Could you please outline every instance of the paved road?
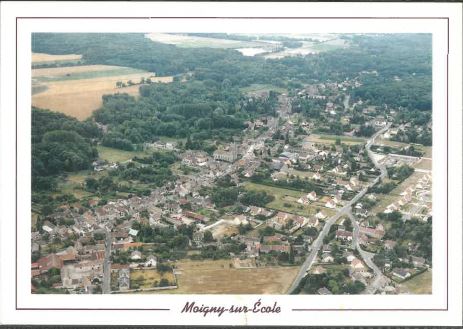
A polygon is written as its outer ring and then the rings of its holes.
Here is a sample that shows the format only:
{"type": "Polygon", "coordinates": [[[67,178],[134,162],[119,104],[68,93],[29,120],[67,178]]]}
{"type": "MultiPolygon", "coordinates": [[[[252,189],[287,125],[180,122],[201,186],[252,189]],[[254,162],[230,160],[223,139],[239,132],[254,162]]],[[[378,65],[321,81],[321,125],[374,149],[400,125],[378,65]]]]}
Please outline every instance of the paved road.
{"type": "Polygon", "coordinates": [[[110,259],[111,251],[111,234],[109,230],[106,231],[105,246],[105,255],[103,267],[103,278],[102,293],[104,294],[108,294],[110,293],[111,267],[110,259]]]}
{"type": "Polygon", "coordinates": [[[356,219],[350,210],[347,214],[350,219],[353,226],[353,237],[352,241],[353,247],[359,251],[360,255],[363,259],[369,268],[371,268],[374,272],[375,276],[373,280],[367,287],[364,291],[368,294],[373,294],[381,287],[388,283],[388,278],[384,276],[382,272],[373,261],[374,254],[363,250],[360,246],[359,241],[359,232],[360,228],[358,223],[356,219]]]}
{"type": "Polygon", "coordinates": [[[331,226],[342,216],[351,214],[351,206],[354,204],[366,194],[368,188],[372,186],[378,182],[380,178],[382,179],[387,176],[387,171],[385,166],[377,162],[373,157],[373,153],[370,149],[376,138],[390,128],[390,123],[387,126],[377,132],[367,141],[366,148],[369,156],[372,160],[374,164],[381,172],[380,176],[376,177],[375,180],[363,189],[351,200],[334,215],[327,220],[322,230],[315,241],[313,242],[311,251],[302,265],[296,277],[288,290],[288,294],[292,292],[296,289],[303,278],[306,275],[317,255],[319,250],[323,244],[323,240],[329,232],[331,226]]]}

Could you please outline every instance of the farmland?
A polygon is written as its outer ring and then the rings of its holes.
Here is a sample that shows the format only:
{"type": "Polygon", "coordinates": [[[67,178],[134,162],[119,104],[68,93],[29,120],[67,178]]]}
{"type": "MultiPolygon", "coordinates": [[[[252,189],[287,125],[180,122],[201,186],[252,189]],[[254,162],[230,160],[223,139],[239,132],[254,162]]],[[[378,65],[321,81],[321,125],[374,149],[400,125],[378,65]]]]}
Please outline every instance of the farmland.
{"type": "Polygon", "coordinates": [[[116,88],[116,83],[119,81],[126,83],[130,80],[135,83],[139,82],[141,78],[146,78],[151,77],[152,82],[171,82],[173,77],[153,77],[152,73],[136,70],[129,68],[100,65],[68,67],[45,69],[34,69],[32,73],[34,79],[33,88],[37,89],[41,87],[42,90],[32,95],[32,105],[41,108],[60,112],[75,117],[80,120],[88,118],[94,110],[98,109],[102,104],[102,96],[106,94],[123,93],[127,93],[131,95],[138,95],[139,85],[134,85],[121,88],[116,88]]]}
{"type": "Polygon", "coordinates": [[[298,267],[264,267],[241,269],[233,268],[233,260],[215,260],[199,261],[183,260],[176,263],[176,274],[178,285],[178,289],[163,291],[158,293],[191,294],[281,294],[285,293],[298,271],[298,267]]]}
{"type": "Polygon", "coordinates": [[[49,64],[61,63],[66,62],[72,62],[79,61],[82,57],[82,55],[73,54],[61,55],[53,55],[41,53],[32,53],[32,65],[49,64]]]}

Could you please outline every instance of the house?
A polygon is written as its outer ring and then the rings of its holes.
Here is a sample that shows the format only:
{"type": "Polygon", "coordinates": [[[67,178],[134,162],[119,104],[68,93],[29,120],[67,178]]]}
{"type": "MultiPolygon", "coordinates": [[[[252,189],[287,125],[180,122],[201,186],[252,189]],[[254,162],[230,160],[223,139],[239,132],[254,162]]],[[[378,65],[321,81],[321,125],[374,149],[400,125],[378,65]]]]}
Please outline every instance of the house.
{"type": "Polygon", "coordinates": [[[365,265],[364,267],[363,262],[356,258],[352,260],[350,265],[353,269],[357,271],[361,271],[365,270],[365,265]]]}
{"type": "Polygon", "coordinates": [[[326,288],[327,287],[323,287],[319,289],[318,288],[317,293],[320,295],[332,295],[331,291],[326,288]]]}
{"type": "Polygon", "coordinates": [[[385,234],[384,228],[382,226],[378,225],[375,229],[367,227],[361,226],[360,227],[360,231],[359,229],[360,234],[364,234],[370,237],[378,239],[381,239],[385,234]]]}
{"type": "Polygon", "coordinates": [[[317,199],[317,195],[315,191],[310,192],[308,195],[307,193],[307,198],[311,201],[316,201],[317,199]]]}
{"type": "Polygon", "coordinates": [[[322,266],[317,266],[313,269],[312,273],[315,274],[322,274],[326,272],[326,268],[325,270],[322,266]]]}
{"type": "Polygon", "coordinates": [[[201,244],[204,238],[204,231],[195,231],[197,232],[193,232],[193,241],[197,244],[201,244]]]}
{"type": "Polygon", "coordinates": [[[335,236],[337,240],[338,239],[346,241],[351,241],[353,236],[352,232],[337,229],[335,236]]]}
{"type": "Polygon", "coordinates": [[[253,216],[261,215],[267,217],[271,216],[272,214],[272,212],[267,210],[264,208],[253,206],[251,206],[250,209],[250,214],[253,216]]]}
{"type": "Polygon", "coordinates": [[[199,214],[189,211],[184,211],[183,214],[186,217],[192,219],[196,221],[204,222],[206,221],[206,217],[203,215],[199,214]]]}
{"type": "Polygon", "coordinates": [[[149,267],[156,268],[157,264],[157,258],[155,256],[151,255],[150,254],[147,258],[146,262],[144,264],[145,267],[149,267]]]}
{"type": "Polygon", "coordinates": [[[411,260],[413,265],[416,267],[423,267],[425,264],[425,259],[423,257],[411,256],[411,260]]]}
{"type": "Polygon", "coordinates": [[[232,145],[232,146],[226,149],[222,149],[216,150],[213,154],[214,160],[219,160],[232,163],[236,161],[238,157],[238,152],[237,148],[235,144],[232,145]]]}
{"type": "Polygon", "coordinates": [[[314,227],[318,226],[319,222],[318,218],[314,217],[316,218],[311,217],[313,218],[308,218],[306,222],[306,225],[309,227],[314,227]]]}
{"type": "Polygon", "coordinates": [[[138,233],[138,230],[132,229],[130,229],[128,233],[128,235],[130,235],[136,237],[138,233]]]}
{"type": "Polygon", "coordinates": [[[297,201],[299,203],[304,205],[309,204],[309,198],[308,200],[307,196],[303,195],[305,196],[300,197],[297,201]]]}
{"type": "Polygon", "coordinates": [[[314,216],[318,219],[325,219],[326,217],[326,215],[322,214],[324,213],[320,211],[314,216]]]}
{"type": "Polygon", "coordinates": [[[384,243],[384,247],[389,250],[392,250],[395,246],[397,243],[396,241],[390,240],[385,240],[384,243]]]}
{"type": "Polygon", "coordinates": [[[318,173],[314,173],[314,176],[313,174],[312,179],[317,180],[321,180],[321,175],[317,172],[318,173]]]}
{"type": "Polygon", "coordinates": [[[393,275],[403,280],[411,276],[410,271],[409,273],[408,269],[398,268],[396,268],[392,270],[392,275],[393,275]]]}
{"type": "Polygon", "coordinates": [[[335,204],[334,200],[331,199],[327,201],[325,205],[326,208],[330,208],[331,209],[336,208],[336,202],[335,204]]]}
{"type": "Polygon", "coordinates": [[[355,259],[357,258],[351,253],[347,253],[349,254],[346,254],[346,258],[348,262],[351,262],[355,259]]]}
{"type": "Polygon", "coordinates": [[[332,250],[331,246],[327,244],[323,245],[322,249],[322,253],[330,253],[332,250]]]}
{"type": "Polygon", "coordinates": [[[322,262],[325,263],[329,263],[334,262],[334,257],[330,255],[332,254],[325,254],[327,255],[323,255],[322,258],[322,262]]]}
{"type": "Polygon", "coordinates": [[[63,262],[61,258],[55,254],[51,254],[41,258],[37,261],[38,265],[38,269],[39,269],[41,273],[47,272],[49,270],[53,268],[61,269],[63,266],[63,262]]]}
{"type": "Polygon", "coordinates": [[[136,250],[137,251],[133,251],[131,254],[130,259],[133,260],[140,260],[142,255],[141,252],[136,250]]]}

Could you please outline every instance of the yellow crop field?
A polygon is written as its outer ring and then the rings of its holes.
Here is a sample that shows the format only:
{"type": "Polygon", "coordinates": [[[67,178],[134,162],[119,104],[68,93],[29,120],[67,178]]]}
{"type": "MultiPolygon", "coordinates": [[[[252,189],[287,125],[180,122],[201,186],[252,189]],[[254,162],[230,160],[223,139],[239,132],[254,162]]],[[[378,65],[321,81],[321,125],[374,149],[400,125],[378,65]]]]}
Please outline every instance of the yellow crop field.
{"type": "Polygon", "coordinates": [[[32,63],[41,63],[50,62],[65,61],[80,60],[82,57],[82,55],[73,54],[63,55],[53,55],[41,53],[32,53],[32,63]]]}
{"type": "Polygon", "coordinates": [[[299,270],[298,266],[286,267],[263,267],[238,269],[233,267],[233,260],[205,260],[201,261],[183,260],[176,263],[176,274],[178,285],[177,289],[157,292],[157,293],[182,294],[285,294],[299,270]]]}
{"type": "MultiPolygon", "coordinates": [[[[32,86],[41,90],[32,95],[32,105],[39,108],[46,109],[63,113],[81,120],[88,118],[92,112],[99,108],[102,104],[102,96],[106,94],[127,93],[131,95],[137,96],[139,91],[139,84],[121,88],[116,88],[116,82],[120,81],[126,83],[130,80],[134,82],[138,83],[142,77],[146,78],[150,77],[153,82],[159,82],[168,83],[173,81],[173,77],[154,77],[152,73],[145,72],[120,75],[115,75],[99,77],[84,78],[75,80],[69,79],[54,81],[49,81],[37,83],[32,86]]],[[[80,71],[79,74],[101,73],[101,71],[89,71],[88,67],[86,72],[80,71]]],[[[74,70],[78,68],[60,68],[60,70],[74,70]]],[[[106,72],[111,72],[111,70],[106,70],[106,72]]],[[[45,69],[49,71],[54,69],[45,69]]],[[[103,71],[108,68],[104,67],[103,71]]]]}

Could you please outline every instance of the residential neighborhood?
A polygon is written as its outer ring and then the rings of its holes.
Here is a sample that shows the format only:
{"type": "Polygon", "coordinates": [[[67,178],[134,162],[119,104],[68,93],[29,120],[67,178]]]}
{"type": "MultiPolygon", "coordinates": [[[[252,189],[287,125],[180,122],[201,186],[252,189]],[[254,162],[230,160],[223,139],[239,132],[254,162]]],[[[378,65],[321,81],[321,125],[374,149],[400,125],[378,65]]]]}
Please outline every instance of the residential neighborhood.
{"type": "MultiPolygon", "coordinates": [[[[141,86],[140,90],[144,103],[120,94],[113,101],[110,97],[89,121],[99,122],[92,144],[99,154],[88,168],[61,174],[52,187],[62,192],[38,192],[33,195],[31,245],[31,289],[33,293],[106,294],[131,293],[253,293],[334,295],[345,294],[414,294],[420,285],[428,294],[432,286],[432,156],[430,116],[424,114],[418,120],[405,105],[374,102],[363,88],[380,74],[374,70],[363,70],[352,74],[309,79],[302,83],[287,82],[283,87],[259,87],[263,90],[240,89],[240,97],[231,94],[210,108],[203,104],[203,81],[190,92],[200,98],[185,106],[164,101],[164,89],[158,94],[156,88],[171,88],[167,86],[141,86]],[[166,130],[153,137],[134,126],[144,126],[141,118],[134,119],[112,134],[106,130],[121,123],[109,120],[106,113],[133,105],[140,117],[154,104],[153,95],[166,104],[157,114],[144,119],[166,130]],[[184,133],[161,120],[187,120],[184,111],[198,111],[200,119],[189,128],[196,133],[184,133]],[[220,118],[222,136],[206,136],[220,118]],[[134,133],[131,144],[121,135],[134,133]]],[[[219,99],[215,93],[233,82],[225,81],[207,96],[219,99]]],[[[179,75],[173,83],[189,83],[179,75]]],[[[195,73],[200,78],[206,70],[195,73]]],[[[44,141],[54,138],[44,135],[44,141]]]]}

